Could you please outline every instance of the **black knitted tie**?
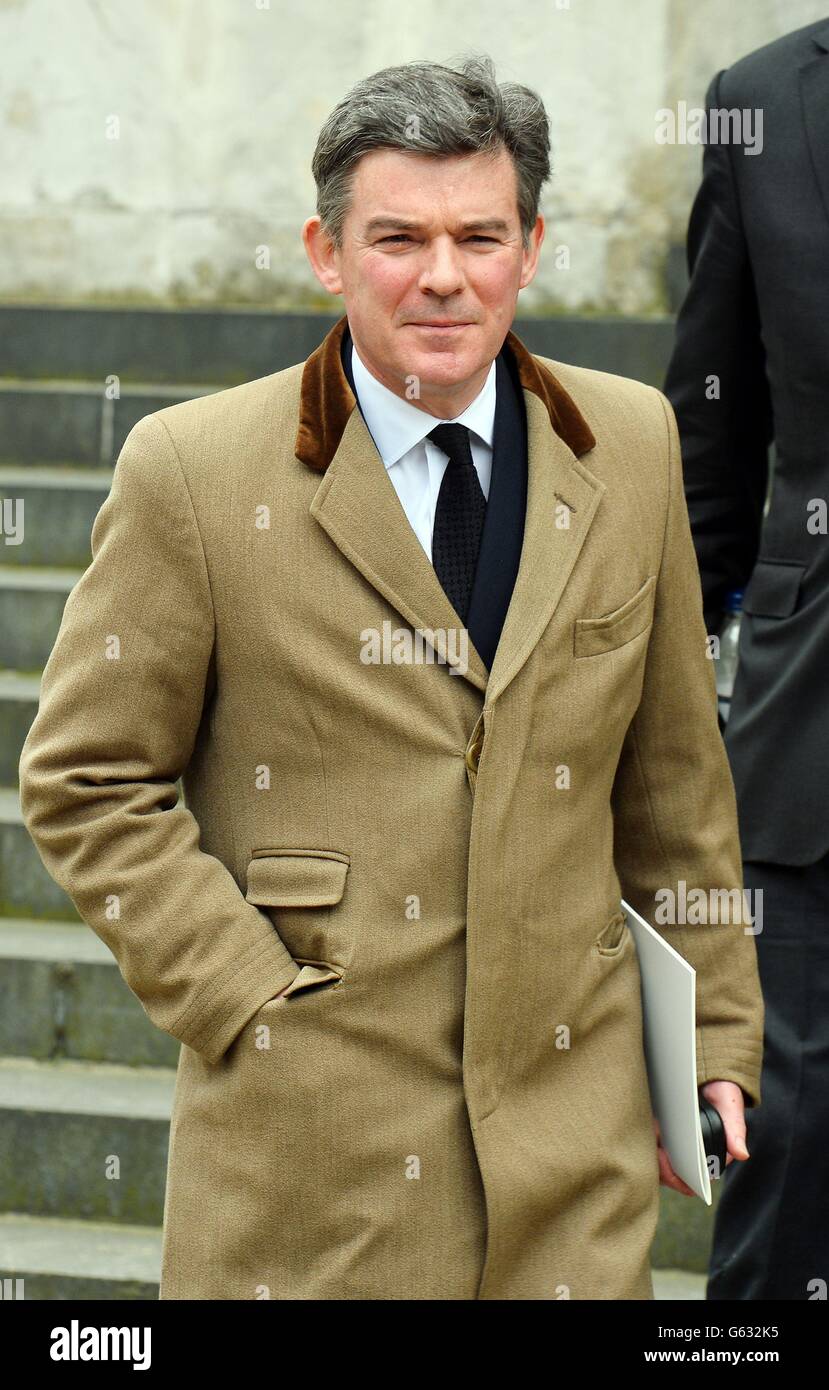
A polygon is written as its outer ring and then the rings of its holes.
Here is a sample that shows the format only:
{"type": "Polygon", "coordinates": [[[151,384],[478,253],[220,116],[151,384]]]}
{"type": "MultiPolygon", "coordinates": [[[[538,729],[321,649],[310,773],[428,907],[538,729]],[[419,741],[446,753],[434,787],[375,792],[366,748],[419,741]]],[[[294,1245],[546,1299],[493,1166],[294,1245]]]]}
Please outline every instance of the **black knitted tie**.
{"type": "Polygon", "coordinates": [[[442,586],[462,621],[466,622],[486,510],[486,502],[472,456],[467,426],[456,423],[442,423],[427,435],[448,457],[437,501],[432,541],[432,562],[442,586]]]}

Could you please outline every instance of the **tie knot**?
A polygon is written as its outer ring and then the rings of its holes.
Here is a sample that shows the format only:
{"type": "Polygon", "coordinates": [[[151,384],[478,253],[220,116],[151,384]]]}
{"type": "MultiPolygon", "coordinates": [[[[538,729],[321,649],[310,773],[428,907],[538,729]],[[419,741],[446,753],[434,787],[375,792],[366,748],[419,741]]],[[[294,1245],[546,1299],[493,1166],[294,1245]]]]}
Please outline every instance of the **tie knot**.
{"type": "Polygon", "coordinates": [[[427,436],[447,455],[451,463],[458,465],[468,465],[474,467],[469,437],[469,431],[467,427],[456,422],[440,424],[430,431],[427,436]]]}

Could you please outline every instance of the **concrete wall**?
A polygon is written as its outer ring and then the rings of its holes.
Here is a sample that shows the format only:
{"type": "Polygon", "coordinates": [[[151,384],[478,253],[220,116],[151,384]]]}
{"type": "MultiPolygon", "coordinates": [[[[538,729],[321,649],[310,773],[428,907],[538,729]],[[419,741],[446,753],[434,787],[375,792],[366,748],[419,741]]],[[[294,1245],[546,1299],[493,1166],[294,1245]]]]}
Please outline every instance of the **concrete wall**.
{"type": "Polygon", "coordinates": [[[542,202],[549,231],[538,277],[522,296],[520,309],[651,313],[671,308],[665,288],[669,249],[682,239],[702,157],[699,146],[659,146],[655,140],[655,112],[682,99],[699,105],[710,77],[741,54],[826,14],[823,0],[693,0],[478,0],[475,7],[446,0],[194,0],[0,0],[0,298],[23,301],[248,304],[276,307],[333,307],[310,273],[299,238],[300,223],[315,209],[310,162],[319,126],[337,99],[360,75],[417,57],[449,62],[477,49],[495,57],[501,80],[521,80],[540,91],[552,119],[554,174],[542,202]],[[569,268],[556,268],[556,246],[569,248],[569,268]],[[255,265],[259,247],[267,247],[269,266],[255,265]]]}

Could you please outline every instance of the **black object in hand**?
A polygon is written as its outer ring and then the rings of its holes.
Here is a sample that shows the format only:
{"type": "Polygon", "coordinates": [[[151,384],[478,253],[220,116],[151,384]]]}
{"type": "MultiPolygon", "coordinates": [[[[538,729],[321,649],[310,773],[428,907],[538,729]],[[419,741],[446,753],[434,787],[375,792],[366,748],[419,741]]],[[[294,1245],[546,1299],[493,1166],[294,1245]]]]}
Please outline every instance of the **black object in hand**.
{"type": "Polygon", "coordinates": [[[727,1156],[727,1143],[725,1129],[720,1113],[710,1101],[700,1097],[700,1120],[704,1147],[707,1159],[716,1158],[719,1166],[718,1177],[725,1172],[727,1156]]]}

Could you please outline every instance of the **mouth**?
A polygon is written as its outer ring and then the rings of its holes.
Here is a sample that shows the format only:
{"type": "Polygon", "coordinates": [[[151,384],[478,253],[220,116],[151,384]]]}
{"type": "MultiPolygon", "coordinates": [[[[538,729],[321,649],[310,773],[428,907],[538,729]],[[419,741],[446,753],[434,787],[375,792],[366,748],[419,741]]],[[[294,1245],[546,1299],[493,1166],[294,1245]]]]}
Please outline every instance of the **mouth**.
{"type": "Polygon", "coordinates": [[[467,321],[430,321],[422,323],[412,323],[408,325],[416,328],[434,332],[449,332],[456,331],[472,325],[467,321]]]}

